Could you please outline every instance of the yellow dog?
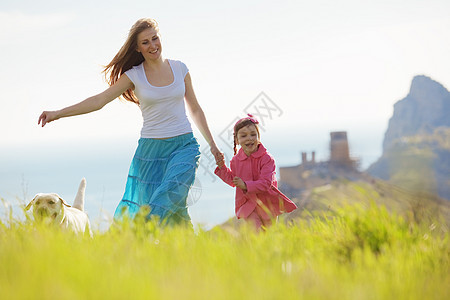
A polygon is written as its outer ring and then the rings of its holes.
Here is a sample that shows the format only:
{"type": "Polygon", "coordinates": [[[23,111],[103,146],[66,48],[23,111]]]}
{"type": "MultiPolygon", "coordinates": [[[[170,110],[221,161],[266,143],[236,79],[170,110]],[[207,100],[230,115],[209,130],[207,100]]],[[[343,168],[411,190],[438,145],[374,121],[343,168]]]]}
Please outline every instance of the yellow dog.
{"type": "Polygon", "coordinates": [[[36,195],[26,207],[25,209],[28,210],[33,206],[33,214],[36,221],[40,221],[44,219],[49,218],[54,223],[66,229],[69,228],[78,234],[87,232],[92,237],[92,233],[88,216],[84,211],[84,203],[86,183],[85,178],[82,178],[78,191],[72,207],[68,204],[56,193],[40,193],[36,195]]]}

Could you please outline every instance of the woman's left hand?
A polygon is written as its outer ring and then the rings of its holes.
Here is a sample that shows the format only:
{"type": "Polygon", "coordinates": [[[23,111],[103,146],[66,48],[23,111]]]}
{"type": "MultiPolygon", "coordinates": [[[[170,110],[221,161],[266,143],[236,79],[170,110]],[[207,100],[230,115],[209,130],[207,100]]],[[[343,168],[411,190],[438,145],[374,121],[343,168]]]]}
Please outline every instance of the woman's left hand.
{"type": "Polygon", "coordinates": [[[220,151],[216,145],[212,145],[210,148],[211,152],[215,159],[217,165],[219,162],[224,160],[224,154],[220,151]]]}

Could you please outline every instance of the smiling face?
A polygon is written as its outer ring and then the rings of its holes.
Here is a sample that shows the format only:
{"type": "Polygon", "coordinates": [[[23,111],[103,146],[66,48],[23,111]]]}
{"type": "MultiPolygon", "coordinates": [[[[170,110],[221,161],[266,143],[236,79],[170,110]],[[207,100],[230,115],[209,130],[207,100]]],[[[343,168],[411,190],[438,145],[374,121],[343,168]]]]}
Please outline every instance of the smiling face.
{"type": "Polygon", "coordinates": [[[236,135],[236,140],[237,144],[239,144],[245,153],[245,154],[249,156],[250,155],[258,150],[258,146],[260,142],[259,134],[257,129],[255,125],[254,124],[250,124],[239,129],[236,135]]]}
{"type": "Polygon", "coordinates": [[[155,60],[161,58],[162,48],[159,34],[157,30],[153,28],[149,28],[144,30],[137,35],[137,47],[136,51],[141,53],[145,60],[155,60]]]}

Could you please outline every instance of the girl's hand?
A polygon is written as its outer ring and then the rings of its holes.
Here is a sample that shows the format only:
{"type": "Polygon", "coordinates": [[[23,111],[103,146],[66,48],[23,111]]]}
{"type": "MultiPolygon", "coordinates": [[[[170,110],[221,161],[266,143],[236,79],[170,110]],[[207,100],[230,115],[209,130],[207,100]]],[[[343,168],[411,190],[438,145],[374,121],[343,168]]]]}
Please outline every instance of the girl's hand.
{"type": "Polygon", "coordinates": [[[38,126],[42,121],[42,126],[43,128],[46,124],[58,119],[57,112],[58,111],[43,111],[38,120],[38,126]]]}
{"type": "Polygon", "coordinates": [[[224,160],[224,154],[221,152],[220,151],[215,144],[210,147],[211,152],[213,155],[216,161],[216,164],[220,164],[218,163],[224,160]]]}
{"type": "Polygon", "coordinates": [[[217,165],[220,170],[225,164],[225,160],[224,159],[218,162],[216,162],[217,165]]]}
{"type": "Polygon", "coordinates": [[[233,180],[234,185],[239,188],[241,188],[245,193],[247,190],[247,188],[245,183],[242,179],[238,177],[234,177],[233,180]]]}
{"type": "Polygon", "coordinates": [[[217,156],[216,157],[216,163],[219,169],[221,169],[225,164],[224,154],[220,152],[219,152],[217,156]]]}

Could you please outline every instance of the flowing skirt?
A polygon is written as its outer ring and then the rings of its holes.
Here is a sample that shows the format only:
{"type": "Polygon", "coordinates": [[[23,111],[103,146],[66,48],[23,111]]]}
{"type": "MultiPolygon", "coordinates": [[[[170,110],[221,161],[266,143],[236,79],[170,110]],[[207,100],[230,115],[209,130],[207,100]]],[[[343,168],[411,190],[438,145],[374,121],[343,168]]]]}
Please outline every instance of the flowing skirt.
{"type": "Polygon", "coordinates": [[[140,138],[138,145],[129,170],[124,196],[115,210],[114,219],[119,220],[126,214],[132,220],[143,206],[147,206],[151,209],[148,218],[157,215],[162,223],[177,223],[190,222],[186,201],[190,188],[194,182],[200,154],[198,142],[191,132],[189,133],[171,138],[165,139],[140,138]]]}

